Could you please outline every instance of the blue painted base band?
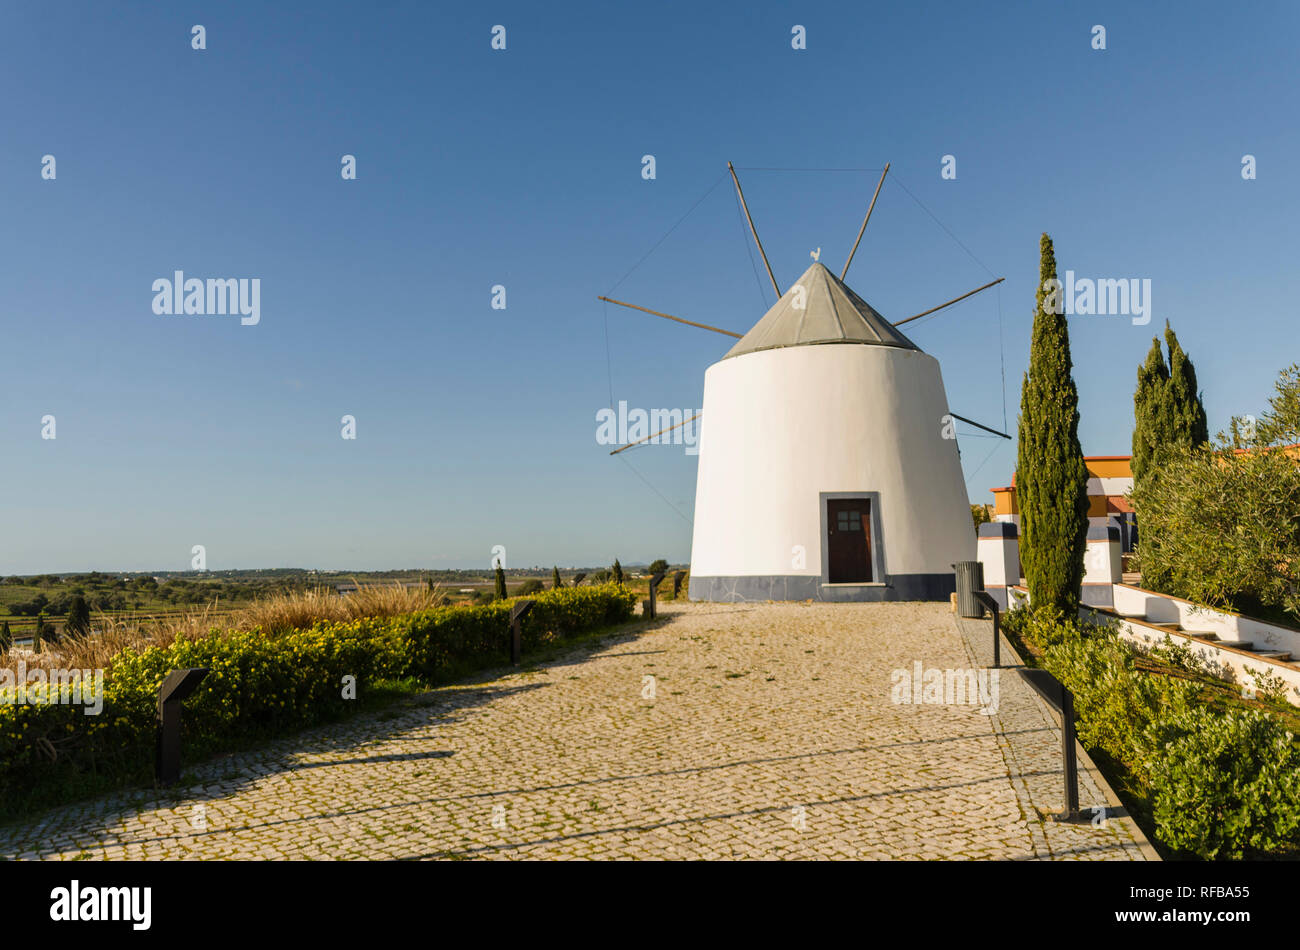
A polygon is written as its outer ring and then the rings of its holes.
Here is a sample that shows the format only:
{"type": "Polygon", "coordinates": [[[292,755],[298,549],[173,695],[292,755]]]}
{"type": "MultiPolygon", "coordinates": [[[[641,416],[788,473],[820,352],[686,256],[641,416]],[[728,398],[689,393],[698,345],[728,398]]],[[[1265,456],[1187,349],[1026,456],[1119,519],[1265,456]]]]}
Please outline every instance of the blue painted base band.
{"type": "Polygon", "coordinates": [[[925,601],[946,601],[955,590],[955,575],[951,573],[891,575],[885,585],[827,585],[818,577],[802,575],[720,576],[690,576],[689,595],[692,600],[723,602],[799,601],[848,602],[925,601]]]}

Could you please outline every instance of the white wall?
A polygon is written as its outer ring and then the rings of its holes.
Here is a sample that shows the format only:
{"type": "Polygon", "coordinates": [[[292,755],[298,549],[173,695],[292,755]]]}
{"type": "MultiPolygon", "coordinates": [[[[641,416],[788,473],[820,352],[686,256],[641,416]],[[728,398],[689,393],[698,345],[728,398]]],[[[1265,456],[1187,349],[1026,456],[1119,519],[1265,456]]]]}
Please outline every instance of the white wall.
{"type": "Polygon", "coordinates": [[[1087,483],[1087,493],[1091,496],[1124,496],[1133,490],[1133,480],[1132,476],[1115,477],[1105,477],[1091,476],[1087,483]]]}
{"type": "Polygon", "coordinates": [[[942,438],[947,405],[938,362],[927,354],[902,348],[856,344],[828,344],[773,349],[722,360],[706,371],[691,566],[693,576],[821,575],[821,492],[877,492],[887,574],[952,574],[952,563],[975,558],[975,537],[955,440],[942,438]],[[806,552],[803,568],[792,566],[796,544],[806,552]]]}
{"type": "Polygon", "coordinates": [[[983,575],[986,588],[1013,585],[1020,583],[1018,538],[980,537],[977,543],[977,556],[983,567],[983,575]]]}
{"type": "Polygon", "coordinates": [[[1231,613],[1197,605],[1182,599],[1149,591],[1129,585],[1115,584],[1115,609],[1120,615],[1142,617],[1152,622],[1176,622],[1185,630],[1195,632],[1213,632],[1224,642],[1244,641],[1259,646],[1291,652],[1294,657],[1300,659],[1300,631],[1231,613]]]}
{"type": "Polygon", "coordinates": [[[1116,540],[1089,538],[1086,543],[1084,563],[1085,571],[1082,583],[1090,585],[1108,585],[1120,582],[1122,578],[1121,542],[1116,540]]]}

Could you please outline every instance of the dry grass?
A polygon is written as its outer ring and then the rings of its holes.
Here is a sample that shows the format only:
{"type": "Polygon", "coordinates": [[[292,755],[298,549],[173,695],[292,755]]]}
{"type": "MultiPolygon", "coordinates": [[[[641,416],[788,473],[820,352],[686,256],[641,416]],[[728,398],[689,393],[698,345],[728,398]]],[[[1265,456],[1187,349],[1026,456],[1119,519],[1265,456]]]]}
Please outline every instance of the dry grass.
{"type": "Polygon", "coordinates": [[[433,608],[444,603],[444,593],[438,588],[408,588],[397,585],[359,585],[354,594],[340,595],[326,588],[297,593],[277,594],[232,611],[206,606],[176,617],[153,619],[116,618],[101,614],[92,621],[93,634],[79,637],[65,637],[56,644],[46,645],[39,656],[12,651],[0,656],[0,666],[14,669],[21,658],[28,668],[109,669],[115,656],[126,648],[166,647],[178,639],[189,639],[206,634],[215,628],[225,631],[245,631],[260,627],[267,635],[310,627],[319,622],[344,622],[367,617],[387,617],[433,608]]]}

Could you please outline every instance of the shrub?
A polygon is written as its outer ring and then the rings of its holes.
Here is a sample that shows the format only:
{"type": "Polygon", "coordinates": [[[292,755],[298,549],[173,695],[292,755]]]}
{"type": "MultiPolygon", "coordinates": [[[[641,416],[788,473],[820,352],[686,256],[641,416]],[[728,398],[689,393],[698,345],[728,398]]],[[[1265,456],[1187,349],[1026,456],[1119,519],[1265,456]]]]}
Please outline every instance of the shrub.
{"type": "MultiPolygon", "coordinates": [[[[1098,749],[1127,769],[1151,801],[1157,837],[1170,846],[1209,859],[1271,853],[1295,848],[1300,830],[1300,749],[1278,718],[1253,710],[1224,712],[1201,701],[1199,683],[1176,676],[1153,675],[1138,668],[1138,651],[1120,639],[1110,626],[1067,622],[1049,609],[1015,611],[1007,618],[1027,641],[1043,647],[1042,665],[1073,693],[1079,739],[1089,748],[1098,749]]],[[[1150,653],[1175,669],[1193,673],[1203,672],[1194,655],[1168,642],[1150,653]]]]}
{"type": "Polygon", "coordinates": [[[1144,782],[1154,750],[1163,736],[1158,727],[1163,717],[1172,711],[1185,709],[1192,704],[1196,685],[1184,681],[1152,676],[1137,670],[1134,651],[1116,637],[1105,631],[1094,635],[1062,641],[1047,649],[1042,664],[1069,689],[1074,697],[1078,736],[1087,747],[1101,749],[1114,760],[1127,766],[1144,782]]]}
{"type": "Polygon", "coordinates": [[[1282,448],[1261,448],[1238,454],[1221,445],[1218,449],[1168,450],[1159,480],[1136,491],[1134,497],[1141,506],[1142,532],[1137,555],[1144,576],[1159,579],[1156,589],[1212,606],[1254,611],[1261,607],[1287,613],[1293,623],[1300,618],[1300,464],[1282,448]],[[1144,540],[1154,534],[1161,539],[1157,547],[1144,540]]]}
{"type": "Polygon", "coordinates": [[[1016,635],[1040,652],[1066,640],[1082,636],[1082,630],[1077,622],[1067,622],[1065,612],[1054,606],[1024,607],[1004,613],[1002,624],[1007,631],[1016,635]]]}
{"type": "Polygon", "coordinates": [[[622,586],[624,582],[624,572],[617,557],[611,569],[611,573],[614,581],[618,586],[622,586]]]}
{"type": "Polygon", "coordinates": [[[541,580],[536,578],[530,578],[523,583],[516,591],[516,596],[522,596],[535,594],[544,590],[544,586],[541,580]]]}
{"type": "MultiPolygon", "coordinates": [[[[360,692],[384,681],[407,679],[431,686],[478,668],[507,662],[509,601],[497,601],[482,607],[439,607],[402,615],[327,622],[272,634],[260,630],[208,633],[141,650],[128,648],[115,657],[105,679],[103,711],[97,716],[85,716],[82,705],[0,703],[0,816],[75,797],[95,774],[115,776],[117,781],[147,781],[152,764],[157,691],[168,671],[185,667],[208,667],[211,671],[188,701],[183,725],[187,759],[224,752],[249,738],[267,736],[337,718],[352,708],[342,696],[342,677],[354,676],[360,692]]],[[[612,586],[541,592],[522,626],[525,650],[554,643],[567,636],[630,620],[633,614],[635,595],[612,586]]]]}
{"type": "Polygon", "coordinates": [[[1231,435],[1220,434],[1216,445],[1193,448],[1175,445],[1158,455],[1158,476],[1136,481],[1133,497],[1141,521],[1137,556],[1145,583],[1153,589],[1217,607],[1300,620],[1300,464],[1291,445],[1300,433],[1300,365],[1282,371],[1268,409],[1255,429],[1234,423],[1231,435]]]}
{"type": "Polygon", "coordinates": [[[1207,859],[1223,857],[1234,859],[1295,848],[1300,830],[1300,755],[1289,732],[1273,717],[1255,710],[1217,714],[1207,707],[1192,705],[1169,717],[1164,727],[1171,735],[1151,764],[1151,779],[1158,836],[1171,846],[1207,859]]]}

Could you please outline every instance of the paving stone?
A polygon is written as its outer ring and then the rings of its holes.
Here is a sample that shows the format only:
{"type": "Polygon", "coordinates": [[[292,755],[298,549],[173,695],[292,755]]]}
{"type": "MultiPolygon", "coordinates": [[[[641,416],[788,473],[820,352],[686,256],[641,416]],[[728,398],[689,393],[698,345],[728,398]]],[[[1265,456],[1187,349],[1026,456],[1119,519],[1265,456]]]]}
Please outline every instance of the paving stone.
{"type": "MultiPolygon", "coordinates": [[[[1001,674],[997,715],[983,715],[976,704],[897,704],[891,695],[895,670],[964,669],[979,665],[979,630],[963,632],[945,604],[669,604],[654,624],[637,624],[529,672],[501,671],[434,691],[408,707],[323,727],[194,769],[198,781],[181,803],[140,791],[49,811],[36,820],[0,828],[0,854],[49,859],[77,857],[200,859],[382,859],[394,857],[517,859],[1145,859],[1148,855],[1130,819],[1110,819],[1103,828],[1037,820],[1061,807],[1060,734],[1044,704],[1016,675],[1001,674]],[[641,698],[645,674],[656,676],[656,699],[641,698]],[[206,829],[193,826],[194,804],[204,804],[206,829]]],[[[1105,802],[1104,781],[1081,767],[1081,803],[1105,802]]]]}

